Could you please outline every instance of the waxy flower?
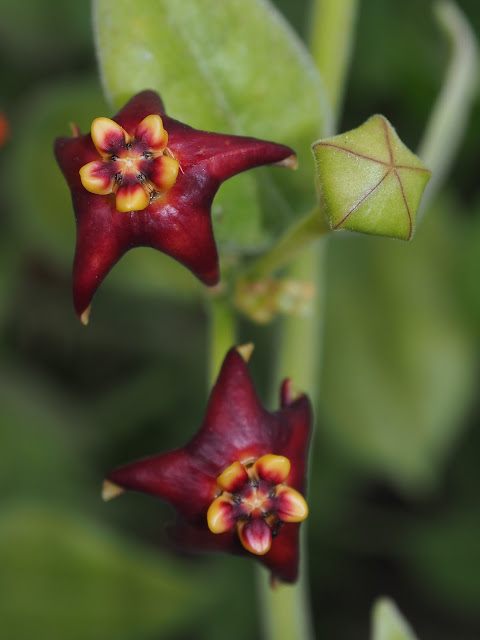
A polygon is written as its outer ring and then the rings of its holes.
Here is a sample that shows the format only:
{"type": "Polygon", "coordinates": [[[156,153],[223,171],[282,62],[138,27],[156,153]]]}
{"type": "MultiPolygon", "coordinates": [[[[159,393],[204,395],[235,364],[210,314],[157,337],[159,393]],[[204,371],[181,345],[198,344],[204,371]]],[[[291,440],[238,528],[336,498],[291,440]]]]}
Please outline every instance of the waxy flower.
{"type": "Polygon", "coordinates": [[[218,257],[211,224],[211,203],[221,183],[232,176],[251,168],[267,164],[295,167],[295,154],[289,147],[252,138],[212,133],[194,129],[167,116],[161,99],[154,91],[143,91],[132,98],[112,119],[101,117],[94,120],[89,134],[82,136],[75,126],[73,138],[57,138],[55,145],[56,157],[71,189],[77,227],[77,241],[73,272],[73,293],[75,309],[82,322],[87,323],[93,295],[108,272],[127,250],[138,246],[153,247],[175,258],[189,269],[206,285],[216,284],[219,278],[218,257]]]}
{"type": "Polygon", "coordinates": [[[259,401],[245,361],[251,355],[251,347],[244,346],[229,350],[211,395],[203,424],[197,434],[183,447],[124,466],[109,474],[104,482],[103,497],[108,500],[128,489],[152,494],[171,503],[177,510],[177,522],[173,532],[174,539],[181,547],[193,550],[207,550],[253,555],[272,571],[272,578],[292,583],[297,579],[299,522],[307,517],[308,509],[304,498],[306,466],[312,415],[308,398],[302,394],[294,398],[288,380],[281,386],[281,409],[272,413],[263,408],[259,401]]]}

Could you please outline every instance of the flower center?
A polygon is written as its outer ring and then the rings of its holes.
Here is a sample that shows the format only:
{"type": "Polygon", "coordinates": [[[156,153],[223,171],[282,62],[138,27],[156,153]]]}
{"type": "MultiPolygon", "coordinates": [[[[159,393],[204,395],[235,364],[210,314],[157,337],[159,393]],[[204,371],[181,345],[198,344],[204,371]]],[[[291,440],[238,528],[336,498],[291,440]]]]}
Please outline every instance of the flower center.
{"type": "Polygon", "coordinates": [[[207,513],[207,524],[212,533],[222,533],[235,529],[244,548],[257,555],[263,555],[269,551],[273,539],[285,522],[300,522],[308,516],[308,506],[300,493],[286,484],[291,468],[290,462],[286,457],[267,454],[254,461],[242,462],[235,462],[224,470],[217,480],[220,492],[211,504],[207,513]]]}
{"type": "Polygon", "coordinates": [[[92,193],[99,195],[115,194],[115,204],[118,211],[125,212],[145,209],[155,198],[172,187],[177,179],[179,164],[167,149],[168,135],[159,116],[154,114],[146,117],[139,123],[132,137],[116,122],[107,118],[98,118],[92,123],[91,132],[92,141],[101,158],[85,165],[80,170],[80,178],[85,189],[92,193]]]}

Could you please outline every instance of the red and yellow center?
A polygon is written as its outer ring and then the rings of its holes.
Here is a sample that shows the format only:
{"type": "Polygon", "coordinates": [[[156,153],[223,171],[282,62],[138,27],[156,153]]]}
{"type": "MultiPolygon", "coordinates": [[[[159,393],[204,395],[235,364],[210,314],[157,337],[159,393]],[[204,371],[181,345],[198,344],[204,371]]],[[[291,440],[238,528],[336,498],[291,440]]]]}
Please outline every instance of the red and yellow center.
{"type": "Polygon", "coordinates": [[[140,122],[132,137],[119,124],[107,118],[101,117],[94,120],[91,127],[92,140],[101,158],[84,165],[80,170],[80,178],[85,189],[92,193],[100,195],[115,194],[115,204],[118,211],[127,212],[144,209],[161,193],[170,189],[176,181],[180,165],[167,149],[168,135],[164,128],[161,117],[157,115],[149,115],[140,122]]]}
{"type": "Polygon", "coordinates": [[[285,484],[290,472],[290,461],[285,457],[271,454],[267,454],[255,460],[243,463],[235,462],[225,469],[217,479],[221,493],[214,500],[207,511],[207,521],[210,532],[218,534],[235,529],[244,548],[257,555],[265,555],[270,549],[272,540],[284,523],[304,521],[308,514],[308,507],[304,498],[299,492],[285,484]]]}

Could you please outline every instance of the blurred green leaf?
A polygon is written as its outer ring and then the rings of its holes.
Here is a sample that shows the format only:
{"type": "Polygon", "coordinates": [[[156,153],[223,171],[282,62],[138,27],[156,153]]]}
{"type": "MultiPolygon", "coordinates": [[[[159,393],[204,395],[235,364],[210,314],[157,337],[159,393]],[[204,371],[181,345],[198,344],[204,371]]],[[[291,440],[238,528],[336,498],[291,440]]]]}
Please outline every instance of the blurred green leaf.
{"type": "Polygon", "coordinates": [[[439,211],[433,212],[412,243],[405,245],[386,240],[345,236],[332,242],[329,266],[329,297],[327,307],[326,341],[322,397],[325,428],[355,460],[376,474],[380,473],[406,491],[428,490],[435,481],[450,450],[464,423],[464,419],[475,393],[476,358],[474,340],[469,327],[459,310],[459,303],[452,276],[462,248],[452,224],[439,211]]]}
{"type": "MultiPolygon", "coordinates": [[[[478,202],[464,224],[463,250],[459,262],[459,274],[461,290],[463,294],[467,312],[470,316],[477,334],[480,334],[480,221],[480,202],[478,202]]],[[[457,210],[460,204],[452,202],[452,209],[454,205],[457,210]]]]}
{"type": "Polygon", "coordinates": [[[445,515],[436,518],[427,523],[419,523],[408,535],[404,536],[404,562],[420,587],[428,590],[443,606],[450,610],[454,609],[464,615],[472,615],[477,616],[480,609],[480,516],[477,509],[475,505],[469,509],[456,509],[445,515]]]}
{"type": "Polygon", "coordinates": [[[45,66],[63,66],[67,60],[71,65],[77,56],[87,53],[91,37],[89,15],[84,4],[59,0],[49,0],[48,11],[44,0],[23,0],[19,2],[2,2],[2,18],[0,22],[0,39],[3,47],[9,53],[9,62],[17,67],[23,67],[30,71],[39,68],[44,70],[45,66]]]}
{"type": "Polygon", "coordinates": [[[77,123],[84,132],[89,130],[93,114],[101,114],[108,112],[97,81],[91,78],[83,78],[74,82],[60,82],[33,92],[13,122],[15,143],[10,145],[10,160],[6,168],[7,198],[13,215],[12,220],[15,229],[29,246],[68,263],[72,260],[75,240],[75,225],[69,190],[53,155],[53,141],[58,136],[71,136],[70,123],[77,123]]]}
{"type": "Polygon", "coordinates": [[[387,598],[381,598],[375,602],[372,614],[373,629],[372,630],[372,640],[415,640],[417,638],[393,601],[387,598]]]}
{"type": "MultiPolygon", "coordinates": [[[[9,230],[4,228],[0,242],[0,327],[3,328],[3,324],[10,312],[16,289],[21,262],[20,255],[15,244],[9,241],[9,230]]],[[[0,173],[2,170],[2,166],[0,166],[0,173]]]]}
{"type": "Polygon", "coordinates": [[[261,169],[235,178],[223,186],[215,202],[214,216],[217,238],[230,251],[259,249],[314,203],[313,171],[309,145],[324,132],[327,108],[320,76],[301,42],[273,6],[262,0],[238,0],[220,3],[215,0],[205,0],[201,3],[160,0],[154,3],[144,0],[137,1],[134,11],[128,0],[96,0],[94,12],[97,46],[104,87],[118,108],[137,91],[147,88],[154,88],[163,96],[169,114],[198,128],[270,139],[293,146],[299,155],[299,170],[295,172],[278,169],[261,169]]]}
{"type": "Polygon", "coordinates": [[[78,436],[81,430],[72,428],[76,421],[80,421],[78,414],[62,399],[52,394],[47,385],[33,375],[22,375],[10,367],[10,371],[0,370],[0,496],[4,498],[11,497],[33,497],[51,502],[80,502],[82,496],[91,486],[92,478],[89,468],[82,459],[82,442],[78,436]]]}
{"type": "Polygon", "coordinates": [[[19,506],[2,512],[0,520],[0,615],[2,631],[9,640],[113,640],[172,637],[171,630],[191,626],[204,603],[206,591],[195,576],[180,565],[158,553],[143,551],[130,543],[112,536],[110,532],[70,514],[32,506],[19,506]]]}

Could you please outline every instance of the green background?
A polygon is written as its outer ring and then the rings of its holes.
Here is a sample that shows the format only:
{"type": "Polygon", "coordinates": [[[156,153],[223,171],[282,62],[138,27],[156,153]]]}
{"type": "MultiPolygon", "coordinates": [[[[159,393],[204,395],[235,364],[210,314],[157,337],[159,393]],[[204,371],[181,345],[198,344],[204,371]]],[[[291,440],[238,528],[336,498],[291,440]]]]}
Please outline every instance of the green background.
{"type": "MultiPolygon", "coordinates": [[[[68,190],[51,154],[54,136],[68,134],[71,120],[87,131],[93,117],[110,114],[97,77],[88,5],[81,3],[3,0],[0,24],[1,108],[10,122],[11,138],[0,151],[0,505],[0,627],[8,640],[173,640],[261,637],[248,621],[257,604],[251,563],[231,557],[180,556],[169,549],[164,527],[173,517],[170,507],[145,496],[127,495],[105,506],[99,496],[103,475],[120,463],[183,444],[201,423],[206,400],[206,320],[199,286],[188,272],[163,256],[145,249],[128,254],[102,284],[88,329],[79,324],[71,307],[70,278],[75,232],[68,190]]],[[[311,591],[318,637],[345,640],[368,637],[370,609],[377,596],[392,596],[423,640],[477,640],[480,633],[480,553],[479,468],[480,200],[478,190],[479,106],[477,102],[453,169],[411,244],[339,233],[331,241],[328,254],[326,344],[312,464],[309,529],[311,591]]],[[[354,128],[374,113],[384,113],[409,148],[416,149],[448,61],[446,44],[433,19],[431,2],[365,0],[361,6],[340,131],[354,128]]],[[[242,319],[242,338],[259,343],[251,366],[263,400],[267,399],[271,372],[270,349],[278,326],[257,327],[242,319]]],[[[277,2],[302,38],[307,34],[309,2],[277,2]]],[[[250,250],[270,241],[255,221],[239,230],[230,222],[241,249],[250,250]]],[[[476,0],[459,2],[479,34],[480,12],[476,0]]],[[[251,179],[228,188],[249,198],[251,179]]],[[[275,238],[289,215],[285,214],[268,228],[275,238]]]]}

